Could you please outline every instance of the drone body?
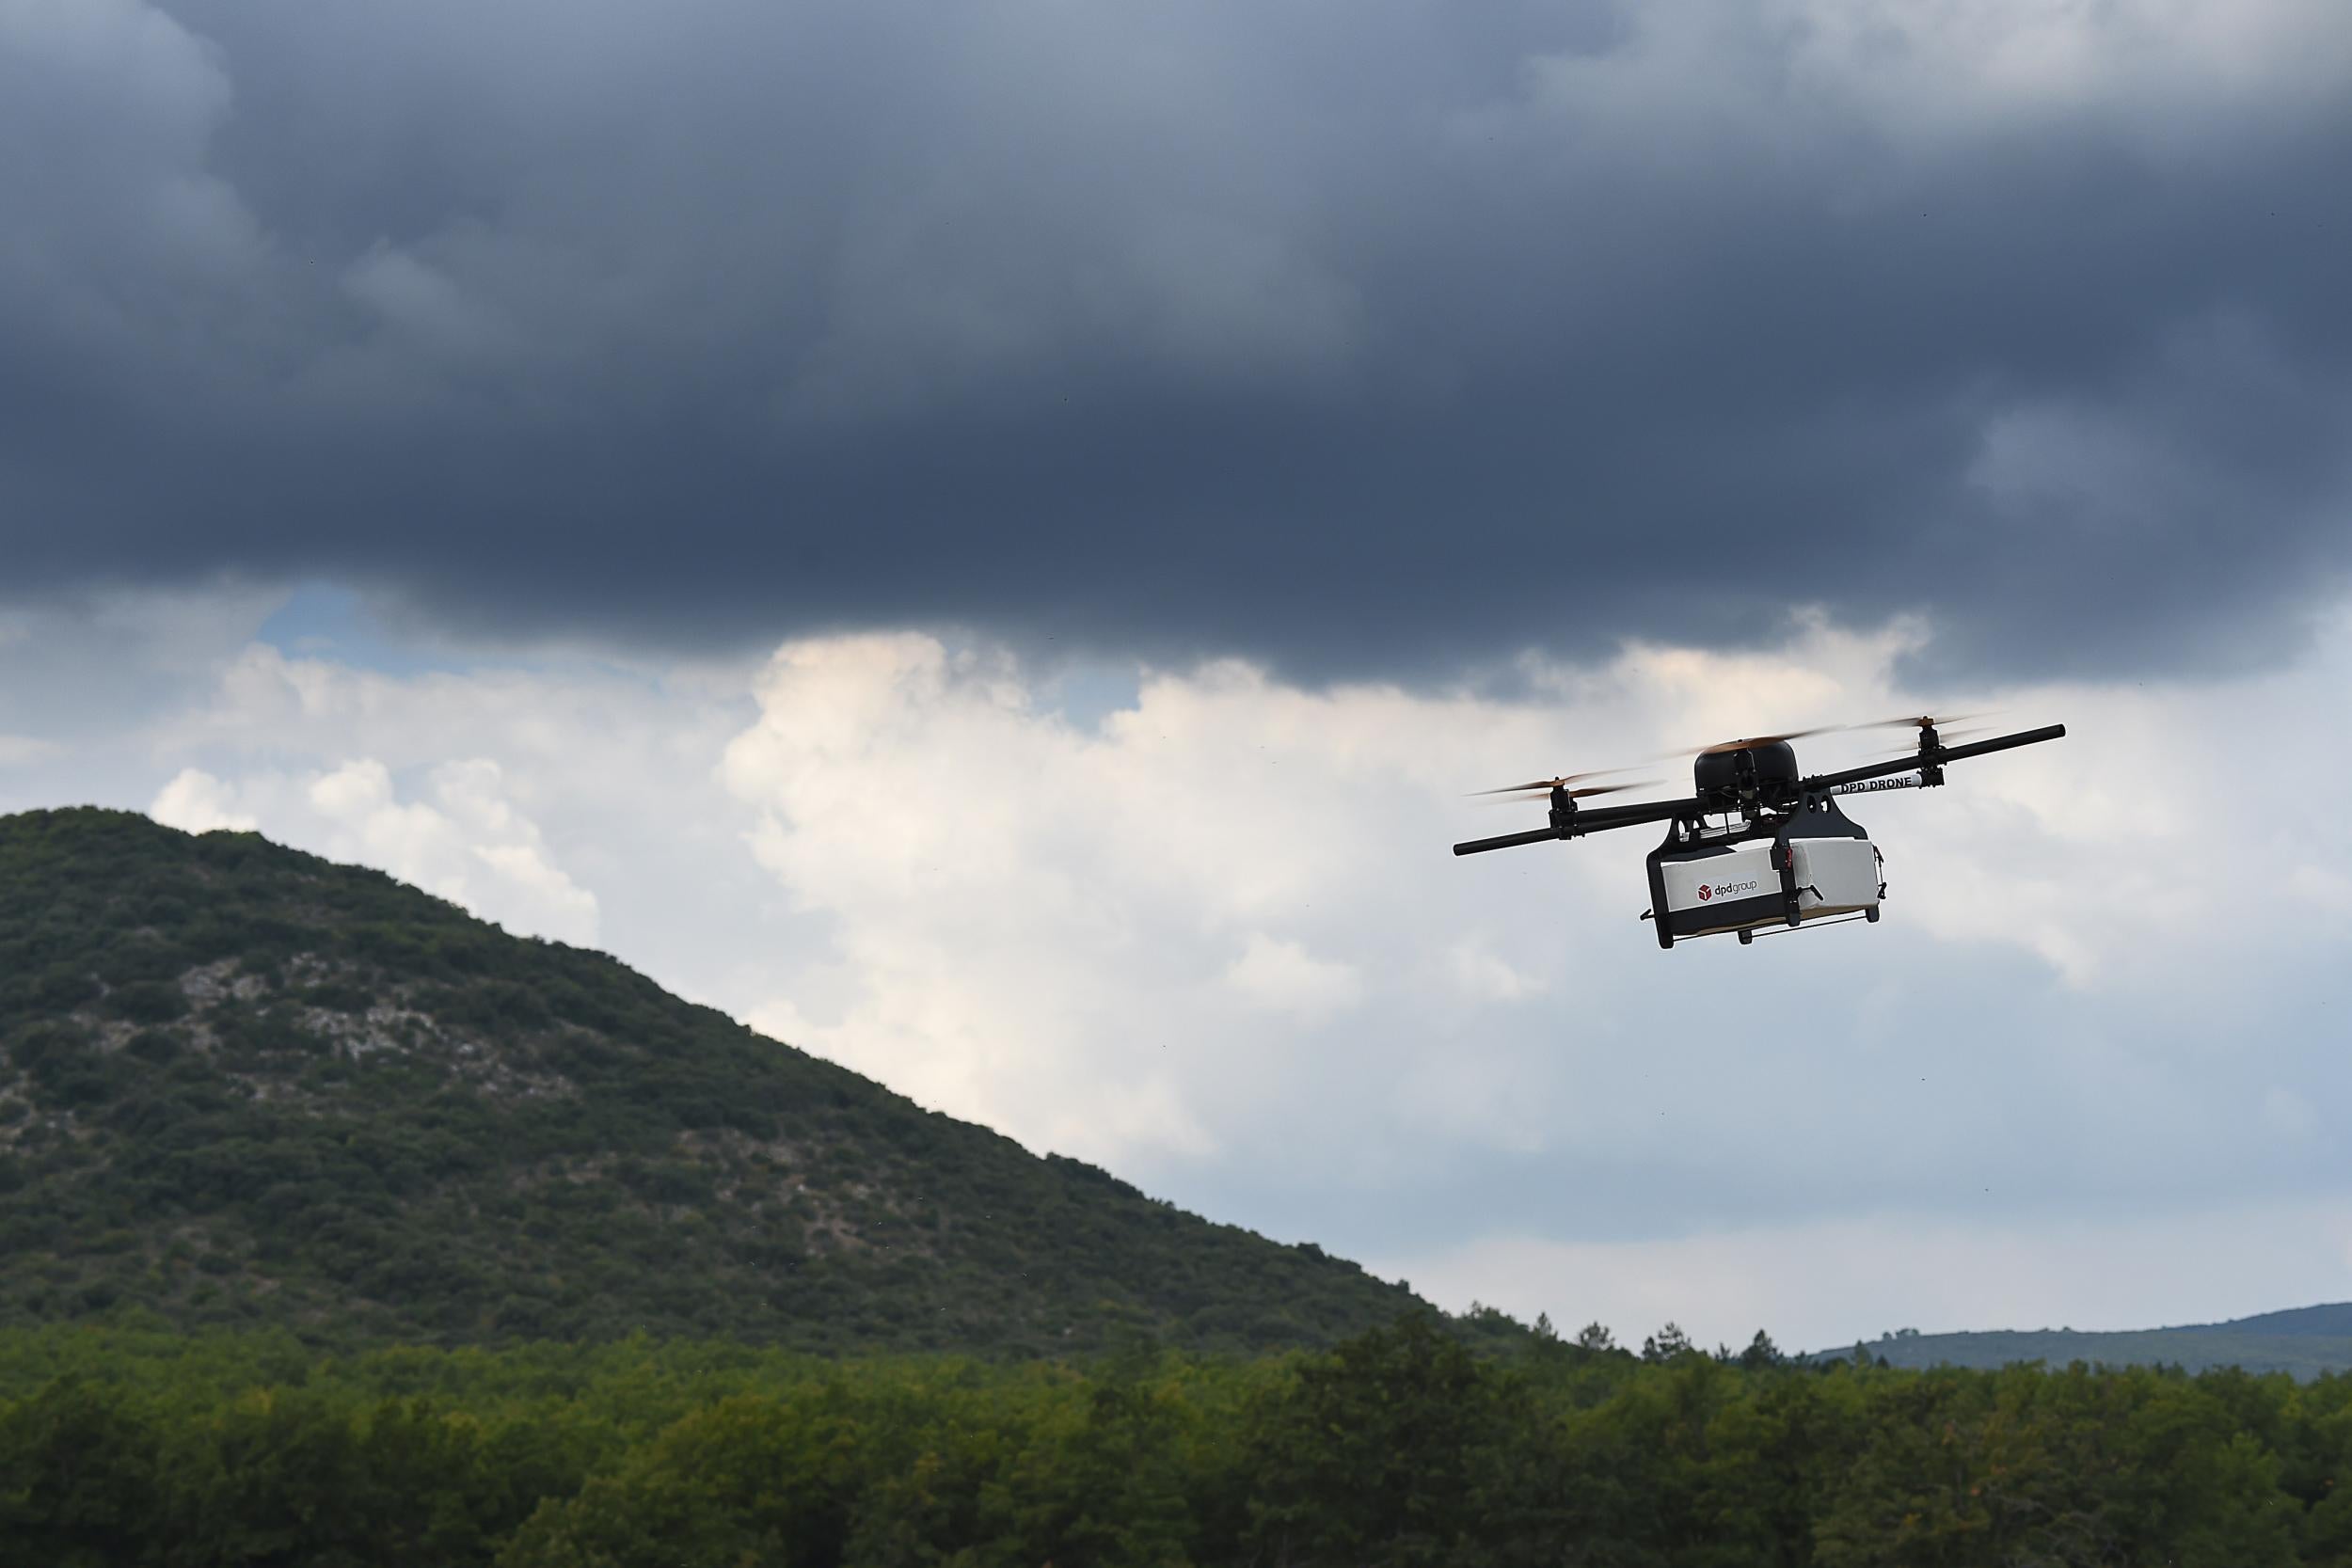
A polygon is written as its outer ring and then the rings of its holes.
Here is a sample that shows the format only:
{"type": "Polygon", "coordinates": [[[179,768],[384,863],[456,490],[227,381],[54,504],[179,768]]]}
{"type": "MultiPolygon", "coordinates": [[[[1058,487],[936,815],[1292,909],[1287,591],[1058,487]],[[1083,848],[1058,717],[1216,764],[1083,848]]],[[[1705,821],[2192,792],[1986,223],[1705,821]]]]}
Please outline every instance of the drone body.
{"type": "Polygon", "coordinates": [[[1865,831],[1839,809],[1836,797],[1891,789],[1941,786],[1949,762],[2064,736],[2062,724],[1955,747],[1946,746],[1932,717],[1887,721],[1918,729],[1918,748],[1899,760],[1813,777],[1803,776],[1790,741],[1818,731],[1722,743],[1695,752],[1692,796],[1683,800],[1581,809],[1578,799],[1630,786],[1569,787],[1579,774],[1488,793],[1548,796],[1551,824],[1546,829],[1454,845],[1458,856],[1648,823],[1666,822],[1666,836],[1646,859],[1653,927],[1661,948],[1681,940],[1729,933],[1747,944],[1757,933],[1856,919],[1877,922],[1885,892],[1883,857],[1865,831]]]}

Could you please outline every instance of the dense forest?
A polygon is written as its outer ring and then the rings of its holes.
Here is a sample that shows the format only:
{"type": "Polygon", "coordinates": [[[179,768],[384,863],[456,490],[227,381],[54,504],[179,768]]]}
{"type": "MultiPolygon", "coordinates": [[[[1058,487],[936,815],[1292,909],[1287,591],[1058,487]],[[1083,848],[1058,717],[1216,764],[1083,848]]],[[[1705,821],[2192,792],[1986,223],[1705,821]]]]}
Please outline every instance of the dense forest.
{"type": "Polygon", "coordinates": [[[396,880],[230,832],[188,836],[131,814],[74,809],[0,816],[0,1326],[65,1321],[135,1305],[179,1327],[286,1325],[315,1340],[444,1342],[723,1335],[818,1351],[1087,1352],[1137,1328],[1191,1350],[1241,1352],[1328,1344],[1419,1305],[1411,1292],[1309,1245],[1288,1246],[1182,1212],[1087,1164],[1034,1154],[989,1130],[929,1112],[866,1080],[672,996],[607,956],[510,935],[396,880]]]}
{"type": "Polygon", "coordinates": [[[55,1567],[498,1564],[510,1568],[819,1568],[832,1564],[1177,1565],[1737,1565],[2245,1568],[2351,1561],[2352,1379],[2091,1369],[1904,1371],[1863,1358],[1815,1369],[1785,1362],[1762,1336],[1742,1353],[1706,1354],[1662,1334],[1635,1356],[1588,1335],[1482,1354],[1422,1314],[1322,1351],[1252,1359],[1187,1357],[1142,1340],[1076,1364],[915,1356],[828,1360],[729,1342],[646,1341],[484,1350],[388,1349],[330,1360],[290,1336],[57,1327],[0,1333],[0,1560],[55,1567]]]}

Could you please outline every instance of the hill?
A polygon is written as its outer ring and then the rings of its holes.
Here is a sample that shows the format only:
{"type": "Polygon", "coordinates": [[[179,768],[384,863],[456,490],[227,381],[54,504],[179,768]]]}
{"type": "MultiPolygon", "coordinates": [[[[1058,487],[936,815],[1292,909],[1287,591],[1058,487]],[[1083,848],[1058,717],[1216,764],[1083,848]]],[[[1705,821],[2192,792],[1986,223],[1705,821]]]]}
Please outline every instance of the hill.
{"type": "MultiPolygon", "coordinates": [[[[1950,1366],[1990,1370],[2030,1360],[2061,1367],[2078,1361],[2096,1366],[2178,1366],[2191,1372],[2233,1366],[2253,1372],[2284,1371],[2305,1379],[2324,1372],[2352,1370],[2352,1304],[2334,1304],[2272,1312],[2228,1322],[2133,1331],[2078,1332],[2070,1329],[1922,1335],[1906,1331],[1866,1343],[1865,1350],[1899,1368],[1950,1366]]],[[[1810,1359],[1831,1361],[1852,1354],[1851,1350],[1820,1352],[1810,1359]]]]}
{"type": "Polygon", "coordinates": [[[712,1333],[810,1350],[946,1349],[1017,1354],[1092,1350],[1140,1330],[1190,1349],[1248,1351],[1335,1341],[1420,1305],[1411,1293],[1308,1245],[1286,1246],[1184,1213],[1082,1162],[1033,1155],[992,1131],[925,1111],[874,1084],[675,998],[606,956],[513,936],[375,872],[333,864],[246,834],[185,835],[132,814],[67,809],[0,819],[0,1325],[56,1322],[137,1307],[174,1325],[282,1324],[317,1340],[495,1341],[712,1333]]]}

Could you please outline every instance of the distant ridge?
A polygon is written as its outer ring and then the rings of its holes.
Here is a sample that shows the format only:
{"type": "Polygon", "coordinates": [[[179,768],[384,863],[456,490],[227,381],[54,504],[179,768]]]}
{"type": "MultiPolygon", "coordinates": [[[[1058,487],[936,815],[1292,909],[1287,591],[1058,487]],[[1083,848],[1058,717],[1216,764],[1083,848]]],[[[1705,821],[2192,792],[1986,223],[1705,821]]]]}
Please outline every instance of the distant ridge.
{"type": "Polygon", "coordinates": [[[2352,1303],[2339,1303],[2270,1312],[2211,1326],[2217,1329],[2234,1330],[2264,1335],[2338,1338],[2352,1340],[2352,1303]]]}
{"type": "MultiPolygon", "coordinates": [[[[2002,1331],[1924,1335],[1903,1332],[1863,1342],[1865,1352],[1896,1367],[1923,1368],[1942,1365],[1988,1370],[2032,1360],[2058,1367],[2075,1362],[2109,1366],[2151,1365],[2178,1366],[2191,1372],[2232,1366],[2255,1373],[2286,1372],[2300,1378],[2352,1370],[2352,1303],[2337,1303],[2269,1312],[2222,1323],[2130,1331],[2096,1332],[2070,1330],[2002,1331]]],[[[1851,1347],[1816,1352],[1808,1359],[1836,1360],[1854,1354],[1851,1347]]]]}
{"type": "Polygon", "coordinates": [[[190,836],[130,813],[68,809],[0,817],[0,1325],[142,1312],[173,1326],[279,1324],[313,1340],[403,1338],[445,1343],[716,1334],[827,1353],[874,1349],[1061,1355],[1152,1338],[1185,1349],[1247,1352],[1332,1343],[1426,1305],[1347,1261],[1192,1216],[1077,1160],[1036,1157],[991,1130],[925,1111],[876,1084],[672,996],[605,955],[515,937],[391,879],[230,832],[190,836]]]}

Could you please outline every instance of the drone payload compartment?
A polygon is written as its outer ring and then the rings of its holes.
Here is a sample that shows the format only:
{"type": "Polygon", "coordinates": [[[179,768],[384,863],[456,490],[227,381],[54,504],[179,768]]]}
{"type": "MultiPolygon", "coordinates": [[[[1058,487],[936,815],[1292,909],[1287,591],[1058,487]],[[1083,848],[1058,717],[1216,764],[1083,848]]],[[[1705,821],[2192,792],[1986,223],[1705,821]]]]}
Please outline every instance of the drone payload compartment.
{"type": "MultiPolygon", "coordinates": [[[[1732,846],[1713,846],[1659,856],[1667,932],[1677,939],[1784,925],[1788,913],[1775,846],[1767,838],[1732,846]]],[[[1880,860],[1868,839],[1841,835],[1817,838],[1794,837],[1788,841],[1799,919],[1805,921],[1875,909],[1880,900],[1880,860]]]]}
{"type": "Polygon", "coordinates": [[[1800,914],[1804,918],[1873,908],[1880,902],[1882,885],[1879,854],[1867,838],[1792,838],[1789,847],[1800,914]]]}

